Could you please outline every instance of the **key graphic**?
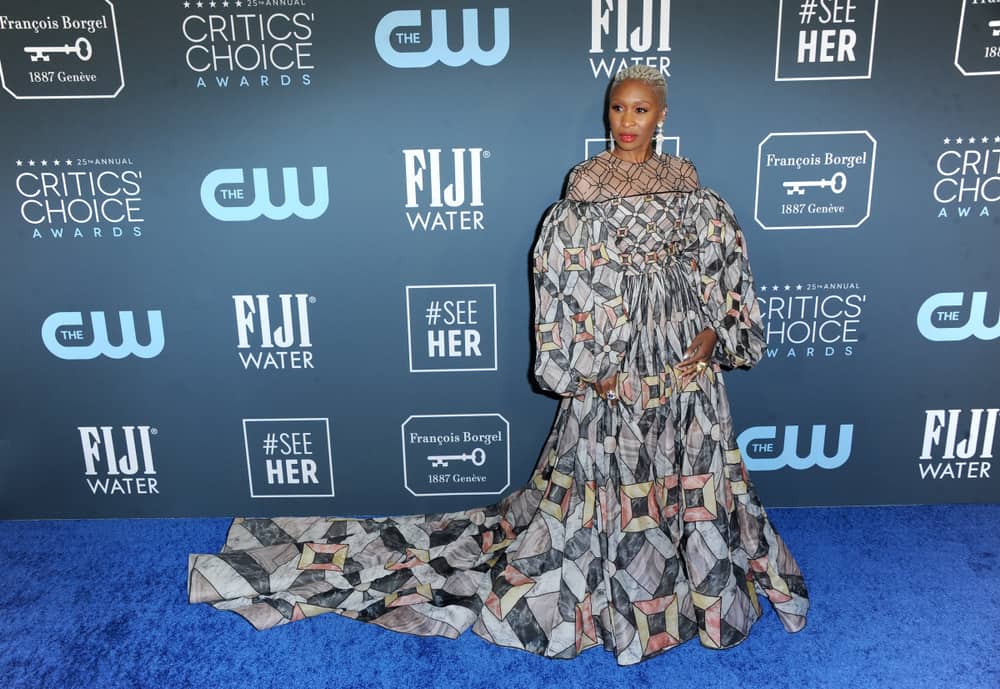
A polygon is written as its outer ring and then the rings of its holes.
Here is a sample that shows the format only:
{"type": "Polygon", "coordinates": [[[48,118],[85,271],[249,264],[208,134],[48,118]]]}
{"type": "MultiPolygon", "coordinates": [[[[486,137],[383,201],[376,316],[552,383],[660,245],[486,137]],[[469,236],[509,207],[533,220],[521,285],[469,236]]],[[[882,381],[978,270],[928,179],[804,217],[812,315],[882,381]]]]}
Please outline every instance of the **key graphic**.
{"type": "Polygon", "coordinates": [[[486,457],[485,450],[477,447],[470,453],[465,453],[457,455],[439,455],[427,456],[433,467],[447,467],[449,462],[454,461],[471,461],[474,466],[481,466],[485,463],[486,457]]]}
{"type": "Polygon", "coordinates": [[[93,55],[91,43],[85,38],[79,37],[73,45],[65,44],[60,47],[53,46],[41,47],[25,47],[24,52],[29,54],[32,62],[36,62],[40,61],[49,62],[52,54],[57,54],[76,55],[81,61],[88,61],[93,55]]]}
{"type": "Polygon", "coordinates": [[[804,195],[806,188],[816,187],[821,188],[828,188],[836,194],[840,194],[846,189],[847,183],[847,178],[845,173],[841,172],[837,172],[829,179],[815,180],[787,181],[783,182],[783,186],[787,189],[787,195],[804,195]]]}
{"type": "Polygon", "coordinates": [[[995,37],[1000,37],[1000,20],[993,20],[988,23],[989,27],[993,30],[992,35],[995,37]]]}

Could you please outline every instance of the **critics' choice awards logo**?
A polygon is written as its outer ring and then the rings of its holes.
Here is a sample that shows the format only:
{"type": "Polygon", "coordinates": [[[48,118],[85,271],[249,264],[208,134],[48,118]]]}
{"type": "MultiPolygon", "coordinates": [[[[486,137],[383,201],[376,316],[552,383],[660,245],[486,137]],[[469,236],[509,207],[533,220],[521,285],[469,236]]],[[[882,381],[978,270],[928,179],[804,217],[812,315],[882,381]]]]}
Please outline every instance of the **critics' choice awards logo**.
{"type": "Polygon", "coordinates": [[[807,435],[800,426],[786,426],[782,429],[774,426],[761,426],[748,428],[738,435],[737,442],[748,470],[752,472],[759,471],[777,470],[786,467],[799,470],[812,468],[835,469],[846,463],[851,455],[854,430],[854,424],[841,424],[838,428],[830,428],[826,425],[813,425],[807,435]],[[832,444],[835,435],[837,444],[832,444]],[[800,453],[807,448],[807,454],[800,453]]]}
{"type": "Polygon", "coordinates": [[[404,149],[405,217],[411,232],[481,231],[487,227],[483,197],[483,161],[491,157],[491,151],[480,148],[453,148],[445,153],[441,148],[419,149],[404,149]]]}
{"type": "Polygon", "coordinates": [[[293,294],[278,294],[272,301],[271,295],[233,295],[238,343],[237,350],[240,362],[245,370],[314,369],[313,356],[309,324],[309,305],[316,303],[316,298],[305,293],[293,294]]]}
{"type": "Polygon", "coordinates": [[[397,68],[423,68],[439,63],[451,67],[460,67],[470,62],[489,67],[498,64],[507,56],[510,43],[509,8],[477,9],[461,9],[461,24],[454,20],[449,21],[449,10],[433,9],[428,12],[415,9],[392,11],[382,17],[376,26],[374,40],[377,53],[385,63],[397,68]],[[490,15],[492,23],[492,40],[487,39],[490,49],[482,49],[484,36],[489,36],[488,24],[490,15]],[[460,30],[460,34],[456,37],[452,33],[460,30]]]}
{"type": "Polygon", "coordinates": [[[262,217],[278,221],[294,216],[307,220],[313,220],[323,215],[329,204],[327,167],[311,167],[311,189],[304,203],[299,182],[299,173],[295,167],[282,167],[280,171],[281,186],[272,190],[272,179],[278,176],[278,172],[271,172],[266,168],[252,168],[250,182],[246,181],[243,169],[235,168],[216,169],[205,176],[200,188],[201,204],[211,216],[222,221],[233,222],[252,221],[262,217]],[[280,205],[274,203],[273,196],[281,199],[280,205]]]}
{"type": "Polygon", "coordinates": [[[485,285],[448,285],[406,286],[406,293],[410,372],[497,371],[496,287],[492,284],[485,285]]]}
{"type": "Polygon", "coordinates": [[[964,76],[1000,75],[1000,3],[996,0],[964,0],[961,9],[954,64],[964,76]]]}
{"type": "Polygon", "coordinates": [[[763,229],[858,228],[870,215],[876,151],[876,140],[866,131],[835,131],[831,132],[805,132],[771,133],[759,144],[755,201],[755,218],[763,229]]]}
{"type": "Polygon", "coordinates": [[[938,208],[937,217],[957,219],[984,217],[991,217],[991,207],[1000,200],[1000,135],[982,136],[944,137],[935,164],[936,178],[933,189],[933,196],[938,208]]]}
{"type": "Polygon", "coordinates": [[[180,27],[185,46],[184,61],[193,78],[195,88],[256,88],[310,86],[312,82],[313,59],[312,55],[315,13],[311,11],[282,11],[291,7],[305,8],[307,1],[263,2],[255,0],[185,1],[181,3],[183,11],[180,27]]]}
{"type": "Polygon", "coordinates": [[[287,418],[283,419],[243,419],[243,426],[251,497],[258,498],[280,497],[334,497],[329,418],[287,418]]]}
{"type": "Polygon", "coordinates": [[[510,484],[510,466],[509,423],[502,415],[495,413],[474,414],[412,415],[401,425],[403,457],[404,486],[414,496],[477,495],[490,495],[502,493],[510,484]]]}
{"type": "Polygon", "coordinates": [[[974,338],[985,341],[989,341],[1000,338],[1000,309],[996,304],[988,305],[989,293],[985,291],[976,291],[969,294],[962,292],[945,292],[934,294],[924,301],[918,311],[916,320],[918,330],[925,339],[936,342],[951,342],[962,341],[974,338]],[[988,318],[993,324],[987,323],[988,318]]]}
{"type": "Polygon", "coordinates": [[[758,300],[763,320],[767,343],[765,354],[767,358],[794,359],[822,359],[853,356],[860,337],[859,331],[867,296],[857,282],[806,282],[791,284],[759,284],[757,288],[758,300]]]}
{"type": "Polygon", "coordinates": [[[142,193],[143,172],[129,157],[107,158],[84,158],[67,156],[16,159],[14,184],[19,203],[20,222],[28,229],[35,240],[61,240],[65,239],[98,240],[142,238],[144,230],[144,214],[142,193]]]}
{"type": "Polygon", "coordinates": [[[878,0],[781,0],[779,8],[775,75],[775,81],[829,80],[846,79],[869,79],[871,75],[875,43],[875,34],[878,0]]]}
{"type": "Polygon", "coordinates": [[[671,0],[645,0],[641,2],[625,0],[591,0],[591,33],[589,65],[594,79],[608,79],[631,65],[642,64],[658,69],[666,79],[671,76],[670,40],[671,0]]]}
{"type": "Polygon", "coordinates": [[[41,336],[45,347],[52,355],[65,360],[89,360],[103,356],[113,359],[121,359],[131,356],[145,359],[154,358],[162,352],[165,342],[161,310],[152,310],[145,313],[142,337],[137,331],[135,314],[131,311],[109,312],[91,311],[85,319],[83,312],[56,312],[46,317],[41,328],[41,336]],[[148,340],[144,345],[140,340],[148,340]]]}
{"type": "Polygon", "coordinates": [[[926,410],[922,445],[918,463],[921,479],[977,479],[990,478],[991,461],[996,439],[999,408],[975,408],[971,409],[946,409],[926,410]]]}
{"type": "Polygon", "coordinates": [[[125,87],[114,6],[109,0],[37,0],[29,3],[6,3],[6,8],[16,6],[16,14],[0,13],[0,83],[7,92],[17,99],[67,99],[114,98],[125,87]]]}
{"type": "Polygon", "coordinates": [[[144,495],[159,494],[153,456],[151,438],[159,433],[156,427],[147,426],[82,426],[77,428],[82,446],[86,482],[93,495],[144,495]]]}

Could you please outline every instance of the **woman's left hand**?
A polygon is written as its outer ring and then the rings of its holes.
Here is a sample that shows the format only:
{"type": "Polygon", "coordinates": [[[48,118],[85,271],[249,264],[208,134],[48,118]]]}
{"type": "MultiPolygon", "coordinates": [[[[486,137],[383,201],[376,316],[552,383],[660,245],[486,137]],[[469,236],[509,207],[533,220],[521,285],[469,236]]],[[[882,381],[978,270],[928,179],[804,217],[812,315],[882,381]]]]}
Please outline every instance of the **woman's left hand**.
{"type": "Polygon", "coordinates": [[[710,328],[706,328],[695,337],[685,353],[685,358],[674,367],[682,376],[687,377],[700,372],[708,365],[717,342],[717,336],[714,330],[710,328]]]}

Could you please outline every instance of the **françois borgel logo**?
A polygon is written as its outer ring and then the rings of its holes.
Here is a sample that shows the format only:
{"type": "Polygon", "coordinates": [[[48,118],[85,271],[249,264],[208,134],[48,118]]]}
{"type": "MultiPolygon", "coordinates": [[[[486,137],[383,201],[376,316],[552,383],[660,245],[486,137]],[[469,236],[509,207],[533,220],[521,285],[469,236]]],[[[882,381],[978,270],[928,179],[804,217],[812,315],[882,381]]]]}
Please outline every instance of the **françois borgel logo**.
{"type": "MultiPolygon", "coordinates": [[[[0,14],[0,85],[16,99],[79,99],[114,98],[125,86],[114,7],[110,0],[36,0],[29,3],[16,3],[17,15],[0,14]]],[[[5,8],[14,7],[15,3],[5,3],[5,8]]]]}
{"type": "Polygon", "coordinates": [[[996,205],[1000,200],[1000,134],[988,135],[949,136],[942,139],[942,145],[936,159],[933,196],[938,208],[937,217],[958,220],[969,218],[991,217],[991,209],[996,210],[996,205]]]}
{"type": "Polygon", "coordinates": [[[316,298],[304,293],[278,295],[273,299],[268,294],[244,295],[233,295],[237,333],[237,352],[244,370],[314,369],[308,307],[316,302],[316,298]]]}
{"type": "Polygon", "coordinates": [[[966,76],[1000,75],[1000,4],[995,0],[963,0],[959,24],[954,64],[961,73],[966,76]]]}
{"type": "Polygon", "coordinates": [[[143,171],[128,157],[107,157],[41,156],[16,159],[15,187],[19,202],[19,217],[35,240],[105,240],[142,238],[144,232],[143,171]]]}
{"type": "Polygon", "coordinates": [[[403,455],[404,485],[411,494],[418,496],[466,495],[490,495],[502,493],[510,484],[510,466],[509,423],[502,415],[495,413],[478,414],[412,415],[401,425],[403,455]]]}
{"type": "Polygon", "coordinates": [[[307,220],[317,219],[327,210],[329,203],[327,167],[311,167],[312,188],[304,201],[300,187],[298,170],[293,167],[285,167],[280,170],[281,187],[272,194],[271,181],[278,174],[265,168],[252,168],[250,182],[246,181],[243,169],[237,168],[216,169],[205,176],[200,188],[200,197],[205,210],[215,219],[231,222],[253,221],[261,217],[279,221],[294,216],[307,220]],[[272,196],[282,199],[280,206],[274,203],[272,196]]]}
{"type": "Polygon", "coordinates": [[[492,46],[485,50],[481,43],[483,34],[490,35],[480,27],[481,21],[488,28],[488,22],[482,20],[491,15],[488,9],[466,9],[461,10],[461,33],[457,38],[448,33],[459,28],[458,21],[449,21],[449,11],[444,9],[429,10],[429,26],[425,20],[425,14],[419,9],[395,10],[382,17],[376,26],[374,40],[377,53],[384,62],[396,68],[426,68],[439,62],[447,67],[461,67],[470,62],[489,67],[498,64],[507,56],[510,43],[509,8],[494,8],[492,12],[492,41],[486,41],[492,46]]]}
{"type": "Polygon", "coordinates": [[[492,284],[481,285],[419,285],[406,287],[407,314],[410,372],[497,371],[496,286],[492,284]]]}
{"type": "Polygon", "coordinates": [[[876,140],[866,131],[771,133],[759,144],[755,201],[755,218],[763,229],[857,228],[869,217],[875,168],[876,140]]]}
{"type": "Polygon", "coordinates": [[[737,441],[748,471],[758,471],[776,470],[786,467],[802,470],[816,466],[825,469],[835,469],[846,463],[851,456],[854,428],[854,424],[840,424],[839,430],[823,425],[813,425],[807,440],[800,426],[786,426],[780,431],[776,426],[762,426],[748,428],[738,435],[737,441]],[[803,456],[800,452],[800,447],[808,447],[808,453],[803,456]],[[831,446],[831,439],[836,432],[836,446],[831,446]]]}
{"type": "Polygon", "coordinates": [[[857,282],[823,282],[804,281],[791,283],[758,283],[757,296],[763,320],[767,342],[766,357],[780,359],[815,360],[855,356],[859,343],[864,337],[862,321],[867,295],[857,282]]]}
{"type": "Polygon", "coordinates": [[[148,425],[133,426],[82,426],[77,428],[82,446],[85,469],[85,481],[93,494],[116,495],[142,495],[159,494],[151,438],[158,434],[158,430],[148,425]]]}
{"type": "Polygon", "coordinates": [[[110,312],[110,320],[105,312],[91,311],[85,320],[83,312],[57,312],[50,315],[44,320],[41,329],[42,340],[47,350],[56,357],[66,360],[89,360],[103,356],[113,359],[122,359],[131,355],[145,359],[153,358],[160,354],[164,347],[164,332],[161,311],[153,310],[145,313],[142,338],[137,332],[135,315],[132,311],[110,312]],[[140,343],[140,339],[146,339],[148,343],[140,343]],[[117,340],[121,344],[113,344],[117,340]]]}
{"type": "Polygon", "coordinates": [[[921,479],[977,479],[990,478],[992,460],[1000,412],[999,408],[974,408],[970,409],[940,409],[926,410],[922,445],[918,465],[921,479]]]}
{"type": "Polygon", "coordinates": [[[780,0],[779,7],[775,76],[776,81],[867,79],[871,77],[875,43],[875,34],[878,0],[780,0]]]}
{"type": "Polygon", "coordinates": [[[608,79],[632,64],[644,64],[658,69],[665,78],[671,77],[670,36],[671,0],[646,0],[642,3],[625,0],[591,0],[590,69],[595,79],[608,79]]]}
{"type": "Polygon", "coordinates": [[[176,1],[184,8],[180,27],[185,46],[184,61],[193,78],[194,87],[212,89],[310,86],[312,82],[315,12],[305,10],[306,0],[278,2],[261,2],[250,0],[243,2],[201,2],[192,0],[176,1]],[[301,11],[287,12],[284,8],[297,8],[301,11]]]}
{"type": "Polygon", "coordinates": [[[984,341],[989,341],[1000,338],[1000,310],[995,304],[988,308],[989,293],[985,291],[975,291],[970,294],[962,292],[943,292],[932,295],[921,304],[916,317],[918,330],[925,339],[936,342],[953,342],[967,340],[973,338],[984,341]],[[987,325],[987,318],[993,322],[987,325]]]}
{"type": "Polygon", "coordinates": [[[281,497],[334,497],[332,455],[328,418],[295,418],[267,419],[262,418],[243,420],[244,437],[251,497],[258,498],[281,497]]]}
{"type": "Polygon", "coordinates": [[[483,191],[483,161],[492,157],[491,151],[480,147],[453,148],[446,152],[439,148],[403,149],[405,196],[405,218],[411,232],[425,233],[459,231],[478,231],[486,229],[486,219],[483,191]]]}

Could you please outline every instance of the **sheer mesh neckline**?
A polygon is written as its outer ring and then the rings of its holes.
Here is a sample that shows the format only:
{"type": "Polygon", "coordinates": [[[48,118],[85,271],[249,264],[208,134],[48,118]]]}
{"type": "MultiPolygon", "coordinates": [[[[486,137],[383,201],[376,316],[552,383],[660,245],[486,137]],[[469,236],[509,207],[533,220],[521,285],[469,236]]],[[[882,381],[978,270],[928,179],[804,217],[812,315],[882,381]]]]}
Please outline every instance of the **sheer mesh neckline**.
{"type": "Polygon", "coordinates": [[[575,167],[571,173],[565,200],[576,201],[599,201],[654,193],[695,191],[699,185],[696,171],[692,163],[684,158],[666,154],[654,154],[642,162],[633,162],[622,160],[608,151],[604,151],[575,167]]]}

